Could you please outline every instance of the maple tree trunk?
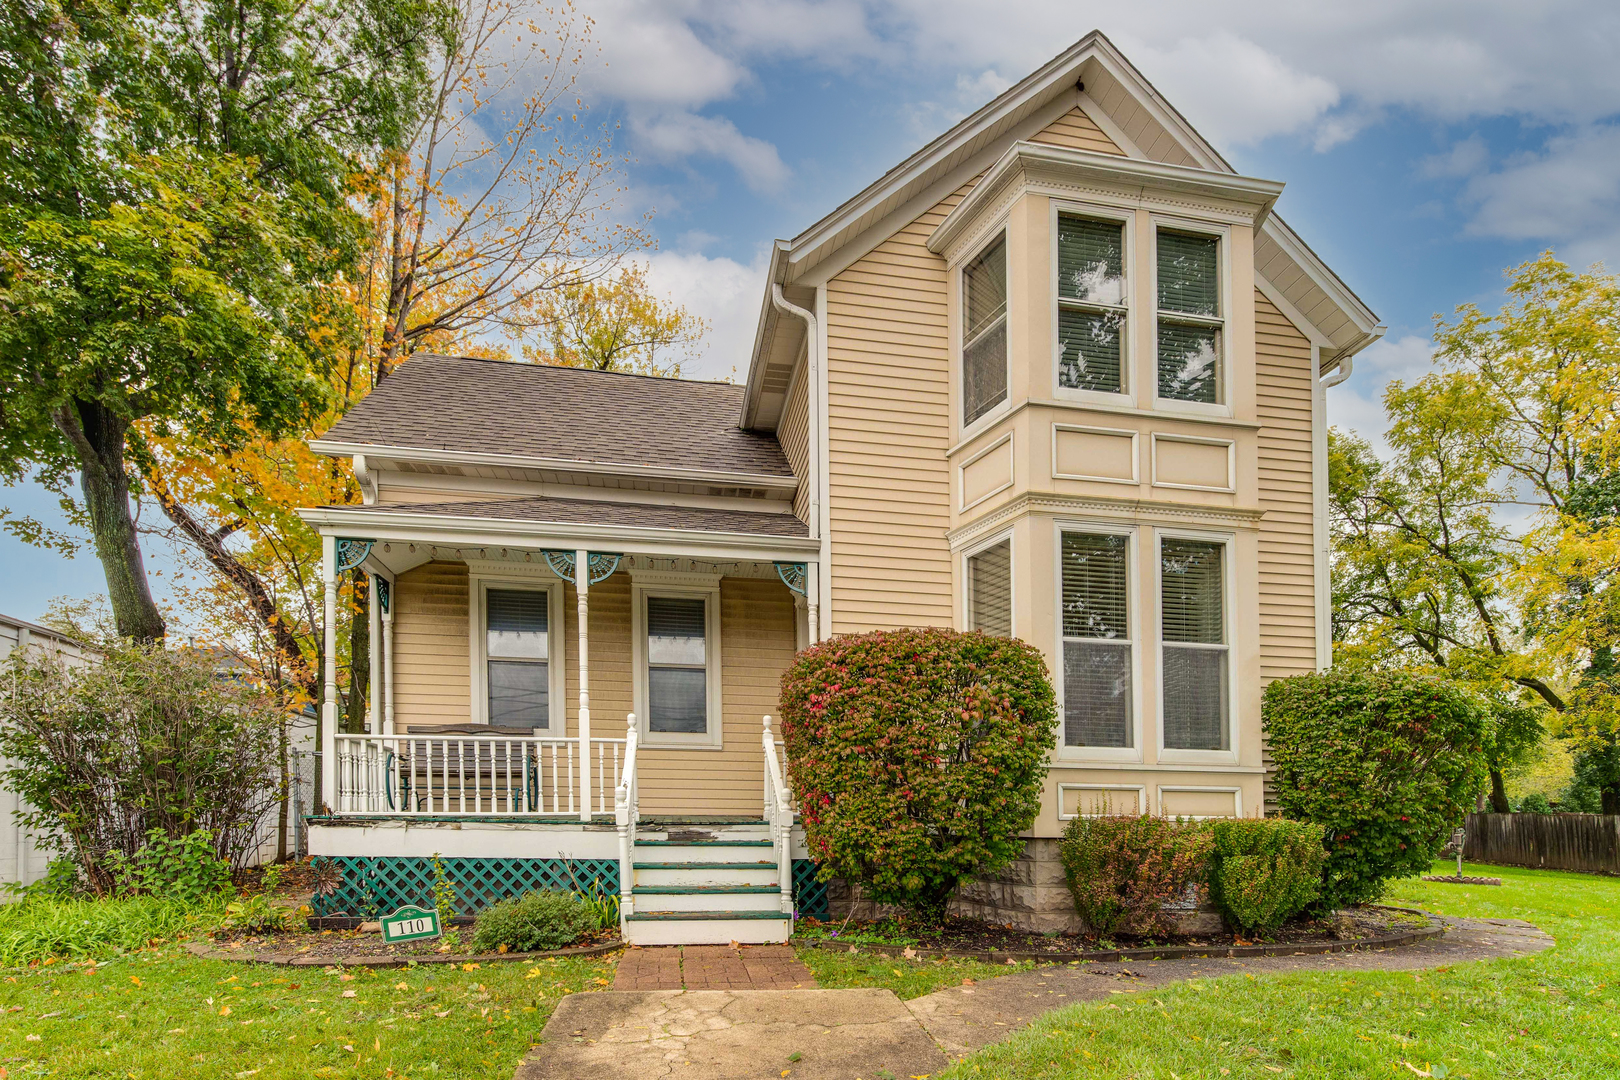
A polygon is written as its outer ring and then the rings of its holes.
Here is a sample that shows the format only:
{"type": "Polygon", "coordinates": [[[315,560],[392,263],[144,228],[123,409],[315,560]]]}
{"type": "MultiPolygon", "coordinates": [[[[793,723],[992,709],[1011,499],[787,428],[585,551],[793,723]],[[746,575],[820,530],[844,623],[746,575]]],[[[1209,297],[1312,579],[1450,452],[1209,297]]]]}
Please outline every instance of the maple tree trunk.
{"type": "Polygon", "coordinates": [[[1503,774],[1498,770],[1492,768],[1489,772],[1491,788],[1489,794],[1489,799],[1493,813],[1504,814],[1512,812],[1511,804],[1506,793],[1503,774]]]}
{"type": "Polygon", "coordinates": [[[130,422],[95,402],[76,399],[54,411],[54,420],[79,458],[81,483],[97,556],[104,570],[110,604],[119,635],[144,644],[162,640],[166,632],[166,624],[152,596],[129,500],[129,482],[125,461],[125,436],[130,422]]]}

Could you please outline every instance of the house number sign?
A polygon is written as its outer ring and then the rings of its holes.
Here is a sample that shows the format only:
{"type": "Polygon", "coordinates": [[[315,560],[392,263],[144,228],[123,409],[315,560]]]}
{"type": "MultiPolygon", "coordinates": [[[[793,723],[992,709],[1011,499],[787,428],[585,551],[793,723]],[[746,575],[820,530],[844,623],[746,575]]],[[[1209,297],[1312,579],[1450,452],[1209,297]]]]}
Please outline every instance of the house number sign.
{"type": "Polygon", "coordinates": [[[391,915],[381,920],[381,928],[384,941],[391,943],[439,937],[442,931],[438,914],[435,910],[408,905],[398,909],[391,915]]]}

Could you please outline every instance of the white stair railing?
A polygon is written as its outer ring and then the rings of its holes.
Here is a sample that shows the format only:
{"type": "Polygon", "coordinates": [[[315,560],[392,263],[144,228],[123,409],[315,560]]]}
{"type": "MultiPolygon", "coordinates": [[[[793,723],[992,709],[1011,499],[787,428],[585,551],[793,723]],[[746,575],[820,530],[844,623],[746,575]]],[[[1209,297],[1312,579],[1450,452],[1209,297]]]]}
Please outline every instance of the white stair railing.
{"type": "Polygon", "coordinates": [[[638,734],[634,713],[627,715],[624,758],[617,785],[614,790],[614,813],[619,842],[621,932],[627,919],[633,912],[634,854],[636,827],[639,815],[636,759],[638,734]]]}
{"type": "Polygon", "coordinates": [[[781,911],[791,917],[793,912],[791,844],[793,813],[790,794],[777,744],[771,729],[771,716],[764,715],[763,746],[765,769],[765,813],[770,829],[778,863],[781,911]]]}

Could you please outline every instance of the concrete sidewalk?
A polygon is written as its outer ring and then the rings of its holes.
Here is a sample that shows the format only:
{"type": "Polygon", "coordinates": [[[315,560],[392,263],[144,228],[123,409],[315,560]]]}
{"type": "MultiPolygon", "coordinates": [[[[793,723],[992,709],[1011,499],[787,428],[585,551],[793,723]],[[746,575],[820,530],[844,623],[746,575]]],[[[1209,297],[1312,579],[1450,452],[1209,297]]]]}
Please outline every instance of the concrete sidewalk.
{"type": "MultiPolygon", "coordinates": [[[[786,1076],[791,1080],[880,1080],[886,1074],[898,1080],[935,1074],[951,1060],[1009,1035],[1047,1011],[1123,991],[1147,990],[1180,980],[1238,974],[1280,974],[1296,971],[1408,970],[1532,954],[1554,945],[1552,937],[1523,921],[1448,919],[1444,936],[1391,950],[1256,958],[1208,958],[1053,966],[949,988],[904,1003],[884,989],[812,990],[664,990],[575,994],[563,999],[544,1030],[543,1042],[517,1071],[517,1080],[635,1080],[675,1076],[683,1080],[756,1080],[786,1076]]],[[[670,955],[654,953],[645,962],[669,972],[670,955]]],[[[772,968],[785,960],[773,955],[772,968]]]]}

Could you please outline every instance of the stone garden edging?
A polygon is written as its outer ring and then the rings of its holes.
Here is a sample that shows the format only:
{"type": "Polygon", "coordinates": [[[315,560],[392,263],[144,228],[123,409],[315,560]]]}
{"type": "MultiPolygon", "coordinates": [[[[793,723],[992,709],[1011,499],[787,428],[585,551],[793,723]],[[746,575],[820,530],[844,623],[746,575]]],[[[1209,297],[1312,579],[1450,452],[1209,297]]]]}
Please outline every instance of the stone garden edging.
{"type": "Polygon", "coordinates": [[[932,949],[914,946],[838,942],[828,939],[809,939],[794,937],[789,943],[795,946],[824,949],[830,951],[864,952],[921,959],[977,960],[988,963],[1032,961],[1040,963],[1107,962],[1205,957],[1257,957],[1324,954],[1403,946],[1440,936],[1445,932],[1445,923],[1436,916],[1414,909],[1375,905],[1380,909],[1422,916],[1427,922],[1426,926],[1373,937],[1330,942],[1286,943],[1232,946],[1174,946],[1088,950],[1063,953],[1021,950],[932,949]]]}
{"type": "Polygon", "coordinates": [[[347,957],[313,957],[294,952],[235,950],[223,949],[205,942],[185,942],[184,948],[199,958],[294,967],[324,968],[335,967],[391,968],[418,965],[477,963],[563,958],[585,958],[605,955],[625,948],[621,940],[601,944],[548,951],[466,954],[427,954],[423,955],[363,954],[347,957]]]}

